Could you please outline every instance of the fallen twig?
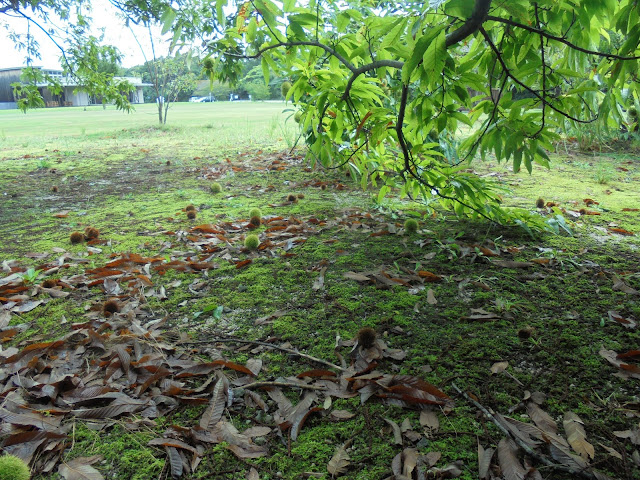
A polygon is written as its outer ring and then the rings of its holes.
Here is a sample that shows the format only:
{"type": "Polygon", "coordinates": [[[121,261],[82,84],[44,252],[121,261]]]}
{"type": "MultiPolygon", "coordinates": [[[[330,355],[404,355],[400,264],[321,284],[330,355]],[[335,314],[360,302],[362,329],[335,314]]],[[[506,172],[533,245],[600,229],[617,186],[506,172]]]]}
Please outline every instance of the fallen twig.
{"type": "Polygon", "coordinates": [[[209,340],[189,342],[180,342],[180,344],[187,345],[198,345],[216,343],[233,343],[252,344],[259,345],[275,349],[310,360],[340,371],[345,371],[346,369],[325,360],[302,353],[295,350],[282,347],[266,342],[232,338],[214,338],[209,340]]]}
{"type": "Polygon", "coordinates": [[[326,387],[322,386],[311,385],[302,383],[298,383],[277,381],[263,381],[259,382],[255,382],[245,385],[237,387],[240,389],[250,389],[268,387],[277,387],[294,388],[298,388],[312,390],[326,390],[326,387]]]}
{"type": "Polygon", "coordinates": [[[545,456],[537,452],[519,438],[515,436],[486,408],[477,401],[472,398],[465,392],[458,388],[454,383],[450,384],[456,391],[477,408],[490,420],[509,438],[510,438],[530,456],[551,468],[558,470],[590,480],[599,480],[603,478],[609,478],[601,474],[596,475],[590,471],[584,470],[577,470],[565,465],[556,463],[545,456]]]}

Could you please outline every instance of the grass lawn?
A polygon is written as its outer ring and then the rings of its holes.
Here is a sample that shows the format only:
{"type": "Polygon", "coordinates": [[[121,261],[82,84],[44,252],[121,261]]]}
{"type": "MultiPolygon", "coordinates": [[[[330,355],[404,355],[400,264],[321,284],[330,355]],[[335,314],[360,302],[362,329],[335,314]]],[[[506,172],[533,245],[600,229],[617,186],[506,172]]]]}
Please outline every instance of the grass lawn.
{"type": "MultiPolygon", "coordinates": [[[[157,106],[153,104],[135,105],[135,110],[130,113],[117,110],[110,104],[105,110],[100,106],[39,109],[30,111],[26,115],[17,110],[0,110],[0,137],[5,145],[39,142],[44,138],[63,138],[83,140],[99,134],[112,134],[121,130],[134,129],[155,128],[158,124],[157,106]]],[[[195,103],[184,102],[171,104],[167,118],[167,128],[178,125],[186,131],[192,128],[212,130],[226,145],[262,137],[281,136],[290,129],[281,125],[290,114],[281,112],[288,107],[283,102],[229,102],[195,103]]]]}
{"type": "MultiPolygon", "coordinates": [[[[425,217],[423,206],[392,198],[379,205],[343,172],[312,169],[295,149],[296,126],[278,103],[222,103],[177,105],[170,112],[167,126],[158,128],[153,105],[143,105],[129,115],[109,109],[47,109],[27,113],[0,111],[0,317],[3,449],[30,459],[35,479],[60,478],[59,465],[84,465],[114,479],[170,478],[181,469],[182,478],[249,479],[343,478],[365,480],[389,478],[403,468],[411,475],[413,455],[418,455],[418,469],[438,479],[457,469],[461,479],[478,479],[478,446],[501,450],[490,460],[495,475],[509,463],[502,430],[480,413],[478,405],[510,418],[538,456],[530,462],[546,479],[573,479],[586,463],[615,479],[640,479],[639,424],[640,412],[637,322],[640,318],[640,163],[633,152],[578,153],[568,145],[553,156],[553,170],[514,174],[507,166],[488,161],[471,166],[511,190],[504,203],[551,215],[562,208],[574,234],[527,236],[522,232],[457,218],[443,212],[425,217]],[[99,237],[72,244],[70,235],[98,228],[99,237]],[[416,234],[403,229],[407,218],[419,220],[416,234]],[[244,248],[246,237],[259,236],[259,249],[244,248]],[[633,351],[623,360],[632,366],[618,368],[616,354],[633,351]],[[584,438],[568,412],[578,414],[584,430],[584,438]],[[358,332],[371,349],[353,345],[358,332]],[[535,208],[539,197],[558,206],[535,208]],[[362,327],[374,329],[376,338],[367,340],[362,327]],[[261,216],[252,223],[250,210],[258,208],[261,216]]],[[[526,461],[522,449],[513,447],[517,463],[526,461]]]]}

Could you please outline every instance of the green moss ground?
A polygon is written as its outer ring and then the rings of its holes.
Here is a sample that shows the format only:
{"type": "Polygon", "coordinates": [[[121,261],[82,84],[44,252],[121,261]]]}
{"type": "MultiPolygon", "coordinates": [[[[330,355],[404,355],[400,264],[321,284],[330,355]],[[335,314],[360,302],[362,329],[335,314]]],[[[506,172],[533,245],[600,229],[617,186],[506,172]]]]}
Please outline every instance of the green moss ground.
{"type": "MultiPolygon", "coordinates": [[[[599,216],[569,217],[575,235],[543,235],[533,239],[520,232],[503,230],[442,215],[421,220],[419,233],[411,237],[395,235],[372,237],[369,232],[336,224],[316,231],[288,257],[261,255],[241,271],[222,259],[207,275],[169,271],[153,281],[167,287],[167,300],[151,299],[146,307],[169,316],[170,324],[188,330],[195,340],[230,335],[259,340],[272,335],[311,355],[333,361],[335,338],[351,339],[362,326],[374,327],[391,347],[407,350],[405,361],[383,361],[382,370],[420,376],[455,397],[451,382],[474,393],[482,404],[504,414],[521,400],[526,390],[546,393],[545,409],[556,419],[569,409],[582,416],[589,440],[632,453],[633,446],[618,442],[611,432],[631,428],[635,421],[626,415],[638,402],[638,380],[622,380],[597,352],[602,346],[619,352],[639,348],[637,333],[607,319],[609,309],[640,320],[640,298],[613,290],[613,280],[600,272],[615,272],[640,291],[639,235],[626,237],[606,232],[611,224],[640,234],[640,212],[622,212],[622,208],[640,208],[640,162],[630,155],[557,155],[551,171],[515,174],[491,162],[476,166],[483,173],[499,171],[498,179],[513,190],[504,203],[534,210],[538,196],[575,212],[584,207],[583,198],[597,199],[599,216]],[[343,273],[372,270],[384,265],[390,273],[405,268],[430,270],[445,279],[414,295],[403,285],[384,290],[345,279],[343,273]],[[470,245],[494,240],[497,246],[521,249],[509,259],[524,261],[544,256],[556,263],[553,267],[536,266],[529,269],[500,268],[481,255],[462,256],[452,238],[470,245]],[[484,322],[465,319],[474,307],[497,313],[501,319],[484,322]],[[489,375],[492,363],[507,360],[510,372],[521,384],[504,375],[489,375]],[[312,290],[317,265],[328,261],[323,290],[312,290]],[[254,327],[254,320],[281,309],[287,312],[267,325],[254,327]],[[187,288],[195,281],[204,282],[203,297],[196,297],[187,288]],[[207,307],[225,306],[221,319],[215,319],[207,307]],[[532,337],[522,339],[519,330],[531,326],[532,337]],[[427,303],[427,289],[432,289],[438,304],[427,303]]],[[[379,206],[342,174],[304,171],[302,162],[290,160],[286,171],[264,170],[287,143],[274,137],[268,148],[242,148],[213,139],[205,128],[136,129],[76,138],[59,137],[15,143],[0,150],[0,196],[0,261],[17,260],[22,267],[37,267],[39,263],[26,255],[62,248],[86,262],[59,273],[68,275],[104,265],[112,253],[127,252],[167,255],[181,246],[166,246],[174,238],[161,232],[186,230],[193,225],[248,218],[250,208],[259,207],[263,214],[334,220],[350,208],[372,213],[376,222],[403,224],[406,212],[420,207],[392,199],[379,206]],[[89,256],[86,245],[70,246],[69,233],[94,225],[110,243],[89,256]],[[199,207],[197,220],[189,221],[182,210],[189,203],[199,207]],[[289,193],[303,193],[305,198],[291,205],[280,205],[289,193]],[[214,180],[221,183],[224,191],[213,196],[208,187],[214,180]],[[327,183],[326,191],[308,183],[308,179],[327,183]],[[57,219],[52,214],[67,210],[69,216],[57,219]]],[[[325,415],[311,416],[291,449],[274,434],[268,437],[271,456],[242,462],[220,444],[210,449],[192,478],[244,478],[253,465],[264,479],[299,478],[306,472],[324,472],[337,446],[350,440],[353,466],[342,479],[378,479],[390,475],[391,460],[399,451],[383,417],[399,422],[408,417],[419,431],[416,411],[355,400],[336,400],[333,406],[357,413],[351,421],[333,422],[325,415]]],[[[125,419],[99,433],[78,422],[64,459],[101,453],[105,461],[94,466],[116,479],[147,479],[166,475],[165,453],[146,444],[172,424],[192,425],[203,411],[196,407],[159,420],[157,427],[128,432],[125,419]]],[[[439,413],[441,429],[420,445],[419,452],[441,451],[439,466],[463,459],[463,479],[477,478],[476,444],[495,445],[501,434],[460,397],[448,416],[439,413]]],[[[56,300],[14,319],[29,326],[17,339],[57,338],[67,332],[69,324],[82,321],[86,306],[103,301],[103,294],[98,289],[56,300]]],[[[316,365],[275,352],[262,353],[267,379],[297,374],[316,365]]],[[[622,463],[596,446],[598,466],[615,477],[624,471],[622,463]]],[[[250,354],[230,346],[224,355],[242,363],[250,354]]],[[[240,425],[253,421],[252,412],[230,419],[240,425]]],[[[545,478],[567,478],[548,471],[545,478]]]]}

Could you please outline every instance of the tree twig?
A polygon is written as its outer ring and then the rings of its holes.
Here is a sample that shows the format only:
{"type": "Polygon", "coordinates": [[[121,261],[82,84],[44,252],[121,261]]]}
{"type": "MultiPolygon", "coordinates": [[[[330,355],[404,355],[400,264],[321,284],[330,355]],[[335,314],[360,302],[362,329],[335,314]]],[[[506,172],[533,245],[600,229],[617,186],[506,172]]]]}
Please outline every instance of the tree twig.
{"type": "Polygon", "coordinates": [[[213,338],[208,340],[191,342],[179,342],[183,345],[199,345],[217,343],[232,343],[251,344],[263,346],[283,351],[290,354],[295,355],[340,371],[345,371],[346,369],[325,360],[302,353],[295,350],[282,347],[266,342],[232,338],[213,338]]]}
{"type": "Polygon", "coordinates": [[[472,398],[465,392],[460,389],[455,383],[451,383],[452,387],[469,402],[477,408],[490,420],[494,423],[503,434],[510,438],[531,457],[539,461],[548,467],[565,472],[570,474],[579,476],[588,480],[598,480],[598,477],[588,470],[577,470],[566,465],[555,463],[545,456],[537,452],[521,439],[511,433],[488,409],[472,398]]]}
{"type": "MultiPolygon", "coordinates": [[[[536,138],[544,130],[546,117],[546,104],[547,104],[545,96],[547,95],[547,89],[546,85],[547,80],[545,55],[544,44],[544,37],[541,33],[540,38],[540,52],[541,56],[542,76],[542,101],[541,124],[538,130],[531,138],[536,138]]],[[[539,29],[540,27],[540,23],[538,11],[538,3],[534,4],[536,23],[539,29]]]]}
{"type": "Polygon", "coordinates": [[[323,391],[326,390],[326,387],[322,386],[311,385],[302,383],[298,383],[277,381],[263,381],[259,382],[255,382],[245,385],[237,387],[239,389],[252,389],[268,387],[277,387],[294,388],[298,388],[310,390],[319,390],[323,391]]]}
{"type": "Polygon", "coordinates": [[[488,15],[486,20],[499,22],[525,30],[539,35],[551,40],[559,42],[569,47],[569,48],[580,52],[610,59],[614,59],[626,61],[629,60],[636,60],[640,59],[640,56],[623,56],[615,54],[601,52],[584,48],[574,44],[562,37],[556,36],[541,29],[516,22],[512,20],[488,15]]]}
{"type": "Polygon", "coordinates": [[[529,92],[533,95],[540,101],[547,104],[546,105],[559,114],[578,123],[585,124],[592,123],[599,119],[597,115],[588,120],[582,120],[562,110],[549,102],[545,102],[545,99],[535,90],[527,85],[513,74],[505,62],[500,51],[499,51],[489,35],[484,28],[480,25],[479,30],[492,50],[506,75],[515,83],[525,90],[529,92]]]}
{"type": "Polygon", "coordinates": [[[338,53],[335,49],[318,41],[312,40],[314,41],[294,41],[278,42],[278,43],[266,46],[260,49],[255,53],[251,55],[242,54],[238,54],[230,52],[225,52],[224,55],[243,59],[255,59],[260,57],[264,53],[271,50],[282,47],[303,46],[309,46],[321,48],[329,54],[333,56],[352,72],[356,72],[357,68],[343,56],[338,53]]]}

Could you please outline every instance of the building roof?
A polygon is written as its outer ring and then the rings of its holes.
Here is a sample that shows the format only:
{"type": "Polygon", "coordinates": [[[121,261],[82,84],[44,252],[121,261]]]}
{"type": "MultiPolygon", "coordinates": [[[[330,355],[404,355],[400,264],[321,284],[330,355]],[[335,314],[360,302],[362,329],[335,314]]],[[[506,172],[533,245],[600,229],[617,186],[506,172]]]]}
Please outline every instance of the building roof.
{"type": "MultiPolygon", "coordinates": [[[[75,79],[67,76],[63,78],[63,71],[59,69],[46,69],[39,66],[33,67],[42,70],[49,75],[59,79],[60,83],[64,86],[76,87],[80,86],[75,79]]],[[[135,87],[154,86],[150,83],[143,83],[141,77],[114,77],[114,79],[125,80],[132,84],[135,87]]],[[[23,67],[0,68],[0,72],[11,71],[20,71],[27,67],[21,66],[23,67]]],[[[47,82],[42,82],[37,84],[38,87],[45,87],[49,85],[47,82]]]]}

